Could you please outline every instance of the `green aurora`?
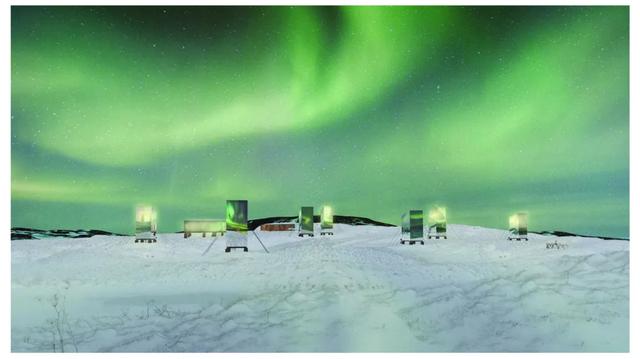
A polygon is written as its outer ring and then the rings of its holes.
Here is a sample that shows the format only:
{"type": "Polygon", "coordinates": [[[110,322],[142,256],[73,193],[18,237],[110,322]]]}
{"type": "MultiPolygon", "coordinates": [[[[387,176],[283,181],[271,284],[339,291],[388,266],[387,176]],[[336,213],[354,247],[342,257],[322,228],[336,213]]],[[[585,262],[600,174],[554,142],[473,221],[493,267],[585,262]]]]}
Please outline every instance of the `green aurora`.
{"type": "Polygon", "coordinates": [[[529,230],[552,230],[629,237],[629,7],[16,7],[12,9],[11,226],[42,228],[94,228],[132,234],[135,204],[146,203],[158,208],[158,231],[177,231],[186,218],[224,218],[226,199],[248,199],[250,218],[295,214],[302,205],[332,205],[336,214],[364,216],[399,225],[401,213],[443,204],[447,209],[449,222],[507,229],[509,215],[522,209],[529,213],[529,230]]]}

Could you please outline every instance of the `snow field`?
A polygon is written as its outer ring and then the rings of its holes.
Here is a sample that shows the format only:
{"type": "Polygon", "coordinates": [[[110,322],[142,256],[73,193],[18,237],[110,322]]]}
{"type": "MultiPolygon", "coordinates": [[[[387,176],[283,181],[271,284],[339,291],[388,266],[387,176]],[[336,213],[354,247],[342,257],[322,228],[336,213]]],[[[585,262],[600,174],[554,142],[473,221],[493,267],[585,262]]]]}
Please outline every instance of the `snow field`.
{"type": "Polygon", "coordinates": [[[449,239],[427,240],[425,245],[399,245],[400,228],[336,225],[334,236],[320,236],[299,238],[295,232],[256,232],[269,250],[268,255],[249,232],[249,252],[224,253],[225,239],[193,236],[184,240],[181,234],[160,234],[156,244],[133,243],[133,237],[97,236],[87,239],[12,241],[12,351],[18,351],[145,352],[183,352],[234,351],[249,352],[302,351],[322,352],[379,351],[393,352],[598,351],[627,351],[629,347],[629,242],[586,238],[531,235],[528,242],[506,241],[507,231],[449,224],[449,239]],[[545,249],[545,242],[557,240],[570,246],[566,250],[545,249]],[[58,295],[59,315],[52,303],[53,295],[58,295]]]}

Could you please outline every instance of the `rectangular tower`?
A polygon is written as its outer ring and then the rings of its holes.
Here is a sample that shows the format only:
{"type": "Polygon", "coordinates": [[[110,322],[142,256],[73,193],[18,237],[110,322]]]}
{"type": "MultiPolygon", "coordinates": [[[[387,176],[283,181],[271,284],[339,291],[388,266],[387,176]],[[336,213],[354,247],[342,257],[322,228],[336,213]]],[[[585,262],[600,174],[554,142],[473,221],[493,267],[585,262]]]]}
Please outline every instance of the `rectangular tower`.
{"type": "Polygon", "coordinates": [[[226,240],[226,247],[225,252],[230,252],[230,250],[235,248],[242,249],[246,252],[248,251],[247,239],[248,231],[248,200],[227,200],[226,207],[226,232],[225,236],[226,240]]]}
{"type": "Polygon", "coordinates": [[[309,206],[303,206],[300,210],[298,219],[299,223],[299,232],[298,237],[302,237],[306,235],[313,237],[314,235],[314,226],[313,211],[313,207],[309,206]]]}
{"type": "Polygon", "coordinates": [[[320,234],[323,235],[333,235],[333,211],[331,207],[327,206],[323,206],[321,214],[321,230],[320,234]]]}

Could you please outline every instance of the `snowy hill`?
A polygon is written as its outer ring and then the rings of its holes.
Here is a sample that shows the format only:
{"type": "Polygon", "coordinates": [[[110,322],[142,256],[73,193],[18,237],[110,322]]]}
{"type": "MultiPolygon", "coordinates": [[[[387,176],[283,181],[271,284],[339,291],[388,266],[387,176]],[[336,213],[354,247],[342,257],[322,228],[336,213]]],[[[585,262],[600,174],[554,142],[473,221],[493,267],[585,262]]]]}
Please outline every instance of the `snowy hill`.
{"type": "Polygon", "coordinates": [[[339,351],[397,351],[401,352],[458,351],[629,351],[629,242],[532,234],[528,242],[506,241],[507,231],[450,224],[449,239],[430,240],[424,245],[399,245],[400,228],[365,225],[357,226],[337,224],[334,237],[299,238],[292,232],[256,232],[271,253],[266,253],[254,236],[249,236],[249,252],[224,253],[224,239],[193,237],[185,239],[179,234],[160,234],[156,244],[134,243],[132,236],[95,236],[89,239],[64,238],[55,240],[12,241],[12,351],[136,352],[141,351],[339,351]],[[568,245],[567,249],[545,249],[550,240],[568,245]]]}
{"type": "Polygon", "coordinates": [[[557,231],[552,231],[532,232],[535,233],[545,235],[549,235],[559,237],[580,237],[593,238],[597,238],[605,240],[624,240],[628,241],[630,239],[626,238],[612,237],[602,236],[598,236],[579,234],[563,231],[559,231],[555,230],[557,231]]]}

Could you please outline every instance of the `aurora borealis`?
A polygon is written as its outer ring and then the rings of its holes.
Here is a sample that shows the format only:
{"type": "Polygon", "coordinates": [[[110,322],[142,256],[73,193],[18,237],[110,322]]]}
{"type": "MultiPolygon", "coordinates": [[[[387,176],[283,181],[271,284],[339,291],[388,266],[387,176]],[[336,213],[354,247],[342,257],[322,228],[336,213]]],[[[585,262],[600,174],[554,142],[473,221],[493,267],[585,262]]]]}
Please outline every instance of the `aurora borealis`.
{"type": "Polygon", "coordinates": [[[529,230],[565,230],[579,233],[629,237],[629,7],[26,7],[12,7],[11,19],[11,164],[12,226],[43,228],[92,228],[132,233],[136,203],[152,204],[158,211],[158,231],[177,231],[186,218],[224,218],[227,199],[248,199],[251,219],[279,215],[294,216],[301,206],[332,205],[336,214],[363,216],[399,225],[402,212],[445,205],[449,222],[507,229],[509,215],[523,209],[529,213],[529,230]]]}

